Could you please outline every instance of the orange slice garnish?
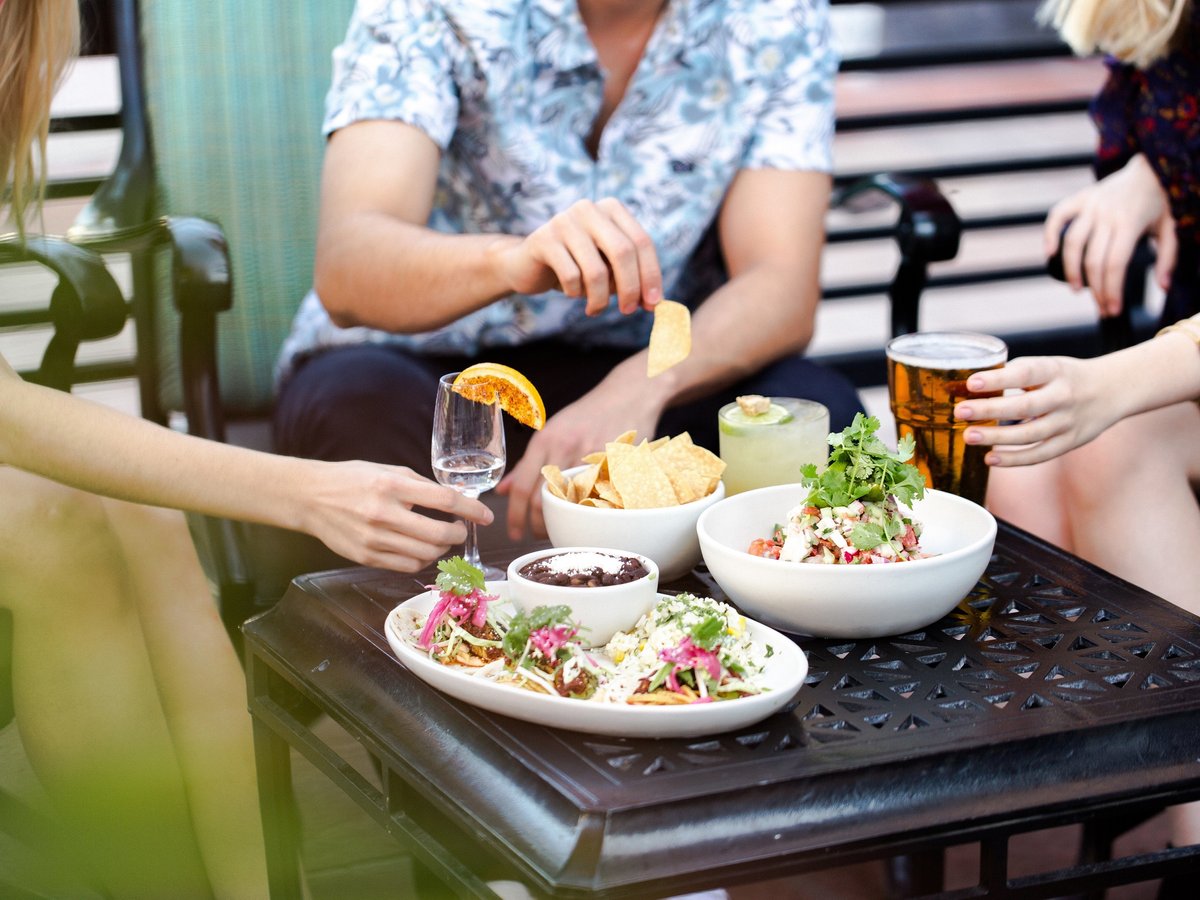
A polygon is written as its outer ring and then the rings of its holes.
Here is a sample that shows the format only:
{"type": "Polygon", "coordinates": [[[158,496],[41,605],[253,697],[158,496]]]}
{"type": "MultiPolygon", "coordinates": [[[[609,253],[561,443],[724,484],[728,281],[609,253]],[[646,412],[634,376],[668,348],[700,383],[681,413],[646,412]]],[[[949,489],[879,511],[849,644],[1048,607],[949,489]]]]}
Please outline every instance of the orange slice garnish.
{"type": "Polygon", "coordinates": [[[470,366],[458,375],[452,385],[454,392],[477,402],[490,403],[498,401],[503,411],[521,423],[536,430],[542,428],[546,420],[545,408],[539,393],[530,380],[513,368],[500,364],[483,362],[470,366]]]}

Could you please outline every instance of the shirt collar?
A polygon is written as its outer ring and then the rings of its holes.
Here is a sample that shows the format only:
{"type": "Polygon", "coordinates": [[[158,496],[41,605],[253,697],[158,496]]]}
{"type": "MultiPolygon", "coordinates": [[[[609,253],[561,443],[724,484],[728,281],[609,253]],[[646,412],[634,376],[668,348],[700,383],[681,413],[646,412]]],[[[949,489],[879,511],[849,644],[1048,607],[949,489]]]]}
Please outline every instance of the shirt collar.
{"type": "Polygon", "coordinates": [[[549,49],[552,57],[549,61],[559,71],[571,71],[587,65],[596,66],[598,62],[594,48],[587,36],[586,31],[576,0],[532,0],[533,17],[531,35],[535,44],[549,49]]]}
{"type": "MultiPolygon", "coordinates": [[[[533,8],[537,11],[540,22],[548,32],[559,28],[563,33],[555,51],[555,66],[564,72],[587,65],[599,65],[594,48],[587,36],[585,27],[576,0],[531,0],[533,8]]],[[[667,30],[659,34],[658,50],[673,54],[686,49],[689,42],[685,38],[688,32],[690,0],[669,0],[659,26],[666,26],[667,30]]],[[[534,35],[539,42],[546,37],[545,33],[534,35]]],[[[653,42],[646,52],[651,52],[653,42]]]]}

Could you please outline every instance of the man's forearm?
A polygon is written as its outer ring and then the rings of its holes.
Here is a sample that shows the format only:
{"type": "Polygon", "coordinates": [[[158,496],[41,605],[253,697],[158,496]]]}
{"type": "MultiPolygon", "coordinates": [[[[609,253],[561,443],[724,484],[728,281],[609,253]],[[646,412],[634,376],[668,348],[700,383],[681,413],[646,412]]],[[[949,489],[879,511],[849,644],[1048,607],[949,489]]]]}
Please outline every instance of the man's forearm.
{"type": "Polygon", "coordinates": [[[363,212],[321,235],[315,270],[315,289],[336,324],[344,327],[362,325],[399,333],[414,333],[440,328],[510,293],[496,266],[496,251],[520,239],[505,235],[448,235],[377,213],[363,212]]]}

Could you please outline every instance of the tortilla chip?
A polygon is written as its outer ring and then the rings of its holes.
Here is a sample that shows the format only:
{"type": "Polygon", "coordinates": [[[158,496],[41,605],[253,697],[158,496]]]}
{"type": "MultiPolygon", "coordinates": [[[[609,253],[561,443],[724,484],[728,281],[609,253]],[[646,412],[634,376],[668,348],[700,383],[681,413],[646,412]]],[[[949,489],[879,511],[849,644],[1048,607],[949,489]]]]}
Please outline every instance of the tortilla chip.
{"type": "Polygon", "coordinates": [[[620,494],[613,486],[611,481],[607,476],[607,471],[604,477],[597,480],[593,489],[594,493],[600,498],[608,502],[612,507],[623,508],[624,504],[620,494]]]}
{"type": "Polygon", "coordinates": [[[686,432],[674,438],[654,452],[655,458],[668,477],[680,504],[687,503],[708,495],[714,490],[726,465],[724,461],[706,449],[693,444],[686,432]]]}
{"type": "Polygon", "coordinates": [[[571,502],[596,508],[638,509],[680,505],[707,496],[715,490],[726,464],[706,449],[694,445],[688,432],[636,443],[636,431],[630,430],[607,443],[604,450],[590,453],[582,458],[587,465],[569,480],[557,466],[545,466],[542,471],[552,493],[571,502]]]}
{"type": "Polygon", "coordinates": [[[592,495],[594,486],[596,482],[600,468],[600,464],[596,464],[590,466],[578,474],[574,477],[574,494],[576,498],[576,502],[581,502],[592,495]]]}
{"type": "Polygon", "coordinates": [[[567,481],[567,501],[574,503],[578,503],[583,497],[578,492],[576,482],[572,479],[567,481]]]}
{"type": "Polygon", "coordinates": [[[542,467],[541,474],[546,481],[550,493],[559,498],[564,500],[568,500],[568,483],[560,468],[554,465],[547,465],[542,467]]]}
{"type": "Polygon", "coordinates": [[[647,377],[653,378],[687,358],[691,351],[691,337],[690,312],[687,306],[673,301],[663,300],[654,308],[654,320],[648,346],[647,377]]]}
{"type": "Polygon", "coordinates": [[[687,687],[683,686],[684,693],[678,693],[665,688],[660,688],[648,693],[634,693],[627,698],[626,703],[636,705],[676,705],[689,704],[695,701],[699,695],[687,687]]]}
{"type": "Polygon", "coordinates": [[[620,495],[626,509],[654,508],[677,505],[678,501],[670,480],[655,459],[652,451],[645,444],[636,447],[613,442],[607,445],[609,473],[613,487],[620,495]]]}

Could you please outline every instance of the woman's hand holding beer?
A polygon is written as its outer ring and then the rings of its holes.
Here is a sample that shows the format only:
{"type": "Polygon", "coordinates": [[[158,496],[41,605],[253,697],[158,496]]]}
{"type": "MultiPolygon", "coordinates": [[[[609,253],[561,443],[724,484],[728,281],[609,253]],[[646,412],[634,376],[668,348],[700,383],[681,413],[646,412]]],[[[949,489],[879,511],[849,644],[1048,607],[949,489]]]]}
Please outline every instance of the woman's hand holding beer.
{"type": "Polygon", "coordinates": [[[980,393],[1020,389],[1024,392],[989,398],[973,398],[956,404],[954,416],[960,421],[1015,420],[1015,424],[992,426],[972,426],[965,431],[964,440],[969,444],[994,446],[985,459],[990,466],[1014,466],[1038,463],[1060,455],[1091,440],[1123,416],[1124,411],[1115,399],[1120,395],[1119,385],[1113,383],[1106,357],[1084,360],[1066,357],[1027,357],[1017,359],[1000,368],[971,374],[966,384],[970,391],[980,393]]]}

